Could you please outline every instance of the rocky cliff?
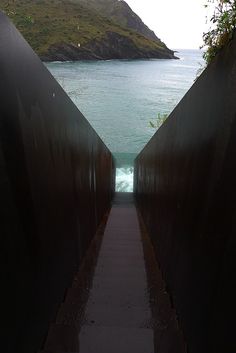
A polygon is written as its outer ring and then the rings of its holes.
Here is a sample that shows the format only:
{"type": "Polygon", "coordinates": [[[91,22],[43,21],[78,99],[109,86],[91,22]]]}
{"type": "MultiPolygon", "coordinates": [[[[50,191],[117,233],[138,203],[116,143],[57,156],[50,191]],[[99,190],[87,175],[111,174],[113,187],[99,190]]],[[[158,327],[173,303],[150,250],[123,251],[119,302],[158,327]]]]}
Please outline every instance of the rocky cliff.
{"type": "Polygon", "coordinates": [[[99,60],[122,59],[138,59],[143,58],[149,59],[153,58],[166,59],[173,59],[173,53],[163,49],[138,47],[131,39],[126,36],[113,32],[107,32],[105,37],[99,40],[96,39],[91,41],[82,47],[78,47],[72,44],[60,44],[51,46],[48,50],[46,54],[41,55],[42,61],[67,61],[68,59],[73,61],[78,60],[99,60]]]}

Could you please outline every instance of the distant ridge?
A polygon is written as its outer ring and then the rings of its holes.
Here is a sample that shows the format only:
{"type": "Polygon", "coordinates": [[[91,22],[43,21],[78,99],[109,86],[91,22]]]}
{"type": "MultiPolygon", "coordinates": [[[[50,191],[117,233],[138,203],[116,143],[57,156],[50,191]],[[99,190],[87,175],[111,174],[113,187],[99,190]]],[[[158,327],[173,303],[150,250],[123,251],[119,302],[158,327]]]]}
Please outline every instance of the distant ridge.
{"type": "Polygon", "coordinates": [[[8,15],[43,61],[87,60],[116,59],[128,59],[151,58],[171,59],[175,58],[174,52],[167,47],[142,21],[132,10],[124,0],[51,0],[1,0],[0,9],[8,15]]]}

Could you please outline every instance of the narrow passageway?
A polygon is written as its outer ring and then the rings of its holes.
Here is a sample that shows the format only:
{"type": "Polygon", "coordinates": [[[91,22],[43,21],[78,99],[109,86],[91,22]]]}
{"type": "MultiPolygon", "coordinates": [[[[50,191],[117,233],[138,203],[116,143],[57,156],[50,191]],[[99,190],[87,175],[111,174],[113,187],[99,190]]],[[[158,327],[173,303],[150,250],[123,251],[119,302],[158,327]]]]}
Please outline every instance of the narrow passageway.
{"type": "Polygon", "coordinates": [[[65,301],[61,306],[55,324],[51,326],[45,347],[44,353],[76,352],[82,353],[185,353],[185,348],[183,338],[177,324],[176,317],[159,270],[150,241],[141,224],[133,199],[133,193],[117,193],[104,230],[87,253],[84,265],[75,279],[73,286],[68,291],[65,301]]]}
{"type": "Polygon", "coordinates": [[[153,331],[150,326],[151,312],[149,304],[147,280],[139,224],[136,209],[129,194],[117,197],[111,210],[105,231],[94,276],[93,283],[85,313],[85,323],[82,327],[79,338],[81,353],[95,352],[106,353],[128,353],[132,352],[139,353],[154,353],[153,338],[153,331]]]}

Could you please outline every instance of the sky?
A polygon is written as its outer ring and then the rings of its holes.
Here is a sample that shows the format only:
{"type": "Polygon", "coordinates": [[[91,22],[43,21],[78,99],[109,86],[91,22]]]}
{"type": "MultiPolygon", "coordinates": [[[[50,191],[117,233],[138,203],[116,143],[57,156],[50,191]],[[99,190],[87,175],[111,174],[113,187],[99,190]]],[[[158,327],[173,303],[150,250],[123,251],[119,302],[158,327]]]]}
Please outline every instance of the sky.
{"type": "Polygon", "coordinates": [[[209,28],[209,24],[206,24],[206,16],[209,16],[208,10],[203,7],[207,2],[207,0],[125,0],[136,14],[138,14],[146,25],[155,32],[158,37],[171,49],[183,49],[187,48],[192,49],[198,49],[202,44],[202,34],[209,28]]]}

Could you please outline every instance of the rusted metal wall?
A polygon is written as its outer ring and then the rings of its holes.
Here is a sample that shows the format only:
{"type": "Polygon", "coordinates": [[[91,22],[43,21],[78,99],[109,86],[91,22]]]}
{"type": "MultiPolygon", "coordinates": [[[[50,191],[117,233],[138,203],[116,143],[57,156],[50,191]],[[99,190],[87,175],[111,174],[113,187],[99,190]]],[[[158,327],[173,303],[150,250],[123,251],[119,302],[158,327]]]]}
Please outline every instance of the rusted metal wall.
{"type": "Polygon", "coordinates": [[[204,72],[178,105],[164,124],[145,147],[135,161],[135,190],[137,203],[153,242],[157,257],[178,315],[190,353],[230,353],[236,352],[235,326],[236,250],[235,234],[236,220],[236,71],[236,42],[235,38],[204,72]]]}
{"type": "Polygon", "coordinates": [[[1,12],[0,19],[0,165],[1,219],[0,226],[3,260],[1,268],[3,281],[0,285],[7,297],[0,303],[5,309],[5,315],[1,315],[4,328],[4,338],[1,342],[2,351],[11,353],[16,352],[33,353],[39,349],[42,343],[50,321],[54,319],[58,304],[62,301],[65,290],[69,285],[93,236],[105,213],[109,209],[114,189],[114,165],[112,155],[86,120],[7,18],[1,12]]]}

